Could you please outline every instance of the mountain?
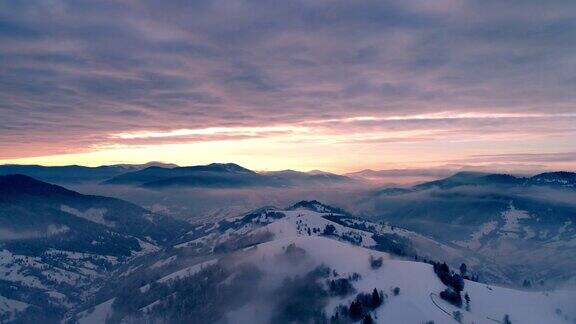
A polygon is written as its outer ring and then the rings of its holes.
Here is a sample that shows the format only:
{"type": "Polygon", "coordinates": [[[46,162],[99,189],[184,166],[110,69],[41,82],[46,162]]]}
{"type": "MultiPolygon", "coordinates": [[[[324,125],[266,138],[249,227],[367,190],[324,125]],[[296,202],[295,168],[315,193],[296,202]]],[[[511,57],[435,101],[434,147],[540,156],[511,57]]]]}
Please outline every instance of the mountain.
{"type": "MultiPolygon", "coordinates": [[[[0,176],[0,275],[0,322],[83,323],[171,323],[204,322],[265,323],[324,322],[346,323],[371,320],[377,323],[441,323],[458,320],[464,323],[489,323],[509,317],[515,323],[563,323],[576,320],[576,291],[556,289],[576,280],[572,270],[576,265],[575,193],[570,187],[570,174],[561,173],[527,178],[504,175],[467,172],[455,175],[431,184],[369,192],[352,203],[353,212],[312,200],[304,200],[283,208],[267,206],[230,218],[191,225],[150,211],[119,199],[86,195],[23,175],[0,176]]],[[[268,173],[257,173],[235,165],[210,165],[193,172],[265,178],[284,183],[268,173]]],[[[280,177],[295,179],[301,176],[290,171],[280,177]]],[[[306,175],[326,177],[321,171],[306,175]]]]}
{"type": "Polygon", "coordinates": [[[576,188],[576,173],[570,172],[553,172],[537,174],[531,177],[518,177],[506,174],[492,174],[477,172],[460,172],[444,179],[424,183],[413,187],[414,190],[424,190],[434,188],[447,189],[462,186],[518,186],[522,187],[535,186],[544,186],[558,188],[567,188],[569,189],[576,188]]]}
{"type": "Polygon", "coordinates": [[[38,226],[50,225],[63,226],[74,225],[63,221],[63,219],[72,219],[76,222],[81,221],[87,221],[104,228],[108,231],[112,230],[116,232],[137,237],[146,238],[151,241],[162,243],[168,241],[185,223],[174,220],[168,217],[152,213],[138,206],[118,199],[98,196],[83,195],[56,185],[49,184],[24,175],[0,176],[0,204],[4,210],[11,211],[9,216],[7,211],[1,220],[4,229],[25,230],[35,230],[38,226]]]}
{"type": "Polygon", "coordinates": [[[448,177],[441,179],[422,183],[406,188],[384,188],[373,193],[376,194],[393,195],[432,189],[440,189],[445,190],[453,188],[468,186],[483,187],[516,187],[520,188],[537,187],[545,187],[559,189],[576,189],[576,173],[570,172],[551,172],[538,174],[530,177],[521,177],[508,174],[494,174],[481,172],[467,171],[456,173],[448,177]]]}
{"type": "Polygon", "coordinates": [[[186,187],[229,188],[255,187],[259,186],[270,187],[283,187],[301,185],[317,185],[331,183],[341,183],[352,182],[351,178],[323,172],[304,173],[290,170],[258,173],[232,163],[222,164],[214,163],[208,165],[170,168],[150,167],[140,170],[119,175],[103,182],[103,184],[114,184],[135,185],[147,188],[186,187]]]}
{"type": "Polygon", "coordinates": [[[142,169],[153,166],[167,168],[172,168],[179,167],[177,164],[160,162],[156,161],[152,161],[142,164],[116,164],[112,166],[118,167],[122,167],[127,169],[136,170],[142,169]]]}
{"type": "Polygon", "coordinates": [[[154,214],[140,207],[118,199],[85,195],[23,175],[0,176],[0,274],[0,295],[32,305],[34,309],[43,309],[55,314],[82,300],[94,282],[105,277],[121,263],[157,250],[189,229],[190,224],[161,215],[154,214]]]}
{"type": "Polygon", "coordinates": [[[498,271],[492,270],[492,281],[518,285],[527,280],[534,282],[544,281],[548,284],[560,284],[574,279],[565,269],[576,267],[576,254],[573,249],[576,244],[576,193],[571,185],[572,173],[562,172],[541,174],[530,177],[518,177],[510,175],[463,172],[444,179],[425,183],[407,188],[386,188],[369,193],[353,203],[355,211],[376,222],[384,222],[429,236],[444,244],[466,249],[469,256],[484,259],[483,263],[497,265],[498,271]]]}
{"type": "Polygon", "coordinates": [[[233,163],[215,163],[204,165],[180,167],[176,165],[157,162],[150,162],[142,165],[123,164],[94,167],[89,167],[73,165],[67,166],[11,165],[0,165],[0,175],[21,174],[51,183],[70,185],[95,184],[97,183],[109,185],[127,185],[155,189],[174,187],[234,188],[255,187],[279,187],[343,184],[356,182],[352,178],[322,171],[301,172],[290,170],[267,172],[255,172],[233,163]]]}
{"type": "Polygon", "coordinates": [[[147,167],[154,166],[165,168],[172,168],[177,167],[177,165],[158,162],[149,162],[145,164],[123,164],[104,166],[92,167],[80,166],[76,165],[60,166],[21,165],[0,165],[0,175],[21,174],[29,176],[46,182],[64,184],[73,184],[90,182],[95,183],[101,182],[127,172],[135,171],[143,169],[147,167]]]}
{"type": "Polygon", "coordinates": [[[89,167],[73,165],[67,166],[51,166],[29,165],[0,165],[0,175],[21,174],[26,175],[44,181],[55,183],[70,183],[93,182],[99,182],[134,169],[127,166],[109,166],[89,167]]]}
{"type": "Polygon", "coordinates": [[[350,178],[381,185],[389,183],[390,184],[398,184],[403,185],[416,183],[425,181],[429,181],[448,176],[454,173],[454,169],[442,168],[434,168],[430,169],[402,169],[374,170],[368,169],[344,174],[344,176],[350,177],[350,178]]]}
{"type": "Polygon", "coordinates": [[[506,288],[475,280],[475,266],[471,266],[460,275],[439,262],[424,259],[425,252],[415,258],[414,252],[424,248],[443,256],[452,254],[453,249],[418,234],[395,227],[364,221],[316,201],[303,201],[287,208],[265,207],[241,216],[218,222],[198,225],[170,249],[151,254],[149,258],[128,263],[109,279],[94,299],[73,311],[68,319],[83,324],[97,323],[105,319],[112,323],[156,322],[161,323],[201,322],[262,323],[348,323],[362,321],[376,323],[449,323],[455,320],[466,323],[482,323],[503,322],[505,318],[517,323],[564,323],[576,318],[574,303],[576,291],[548,291],[544,293],[506,288]]]}
{"type": "Polygon", "coordinates": [[[271,183],[277,183],[281,186],[294,186],[317,185],[344,184],[356,183],[353,179],[342,175],[316,170],[308,172],[302,172],[291,170],[284,170],[280,171],[271,171],[262,174],[271,178],[271,183]]]}
{"type": "Polygon", "coordinates": [[[498,186],[505,186],[522,185],[525,181],[525,179],[516,177],[511,175],[501,174],[490,174],[479,172],[472,172],[469,171],[465,172],[459,172],[451,176],[446,178],[417,185],[412,188],[415,190],[425,190],[433,188],[447,189],[462,186],[485,186],[489,185],[498,186]]]}
{"type": "Polygon", "coordinates": [[[136,185],[147,188],[184,187],[200,187],[219,188],[240,187],[263,186],[272,185],[271,179],[236,164],[231,163],[223,164],[214,163],[208,165],[185,167],[170,168],[170,169],[159,167],[149,167],[139,171],[131,172],[115,177],[104,182],[103,184],[119,184],[136,185]]]}
{"type": "Polygon", "coordinates": [[[576,173],[572,172],[549,172],[538,174],[526,180],[527,184],[532,185],[537,185],[557,187],[576,189],[576,173]]]}

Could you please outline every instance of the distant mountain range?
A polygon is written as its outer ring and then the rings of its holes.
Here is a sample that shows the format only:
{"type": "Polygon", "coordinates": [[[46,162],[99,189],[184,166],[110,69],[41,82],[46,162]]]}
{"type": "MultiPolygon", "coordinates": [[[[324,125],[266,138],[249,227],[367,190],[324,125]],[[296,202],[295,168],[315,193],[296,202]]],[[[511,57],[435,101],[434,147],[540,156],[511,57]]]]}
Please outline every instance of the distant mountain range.
{"type": "Polygon", "coordinates": [[[176,187],[233,188],[258,187],[286,187],[295,186],[357,183],[357,180],[344,176],[320,171],[302,172],[290,170],[267,172],[256,172],[233,163],[215,163],[204,165],[182,167],[156,163],[142,165],[120,165],[93,167],[71,166],[50,167],[33,165],[0,165],[0,175],[21,174],[53,183],[65,184],[88,183],[98,183],[106,185],[127,185],[153,189],[176,187]]]}
{"type": "Polygon", "coordinates": [[[350,183],[355,181],[347,177],[328,173],[313,172],[309,173],[289,170],[272,172],[265,172],[259,173],[232,163],[222,164],[214,163],[208,165],[198,166],[169,168],[155,167],[150,167],[140,170],[121,174],[103,182],[103,184],[112,184],[135,185],[147,188],[184,187],[233,188],[246,187],[284,187],[302,185],[350,183]]]}
{"type": "Polygon", "coordinates": [[[576,173],[572,172],[559,171],[557,172],[548,172],[539,174],[529,177],[522,177],[506,174],[494,174],[478,172],[459,172],[449,177],[433,181],[423,183],[407,188],[386,188],[381,190],[376,194],[392,195],[431,189],[448,189],[466,186],[471,186],[522,187],[538,186],[549,187],[559,189],[576,189],[576,173]]]}
{"type": "Polygon", "coordinates": [[[25,165],[0,165],[0,175],[19,174],[26,175],[44,181],[55,183],[70,183],[93,182],[100,182],[105,180],[127,172],[139,170],[147,167],[154,166],[162,167],[166,168],[177,167],[177,165],[157,162],[150,162],[142,165],[136,165],[126,164],[94,167],[78,166],[79,165],[57,166],[25,165]]]}
{"type": "Polygon", "coordinates": [[[449,176],[455,173],[455,169],[443,168],[429,168],[431,169],[422,168],[420,169],[400,169],[374,170],[368,169],[344,174],[344,176],[370,183],[383,185],[386,184],[398,184],[402,185],[418,183],[437,179],[449,176]]]}
{"type": "Polygon", "coordinates": [[[528,177],[480,172],[458,172],[450,176],[454,172],[449,169],[403,169],[375,171],[370,169],[340,175],[317,170],[306,172],[290,170],[257,172],[233,163],[214,163],[206,165],[188,166],[181,167],[176,165],[157,162],[151,162],[140,165],[122,164],[106,166],[92,167],[78,166],[0,165],[0,175],[21,174],[52,183],[64,184],[91,183],[132,185],[147,188],[189,187],[234,188],[263,186],[272,187],[285,187],[307,185],[348,184],[360,184],[364,182],[411,183],[423,182],[422,180],[445,178],[440,180],[428,181],[410,188],[386,189],[382,190],[382,194],[414,190],[424,190],[435,187],[444,188],[472,185],[477,186],[483,185],[532,186],[530,185],[576,188],[576,173],[568,172],[550,172],[528,177]]]}

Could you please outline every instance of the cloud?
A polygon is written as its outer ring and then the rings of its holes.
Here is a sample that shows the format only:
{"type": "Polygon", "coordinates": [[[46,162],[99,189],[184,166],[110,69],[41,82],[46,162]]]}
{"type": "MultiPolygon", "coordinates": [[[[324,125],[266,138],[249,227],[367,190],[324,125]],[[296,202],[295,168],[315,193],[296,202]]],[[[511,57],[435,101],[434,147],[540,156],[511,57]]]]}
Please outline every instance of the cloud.
{"type": "Polygon", "coordinates": [[[556,153],[524,153],[502,154],[473,155],[467,158],[460,161],[464,162],[482,162],[505,161],[528,162],[544,163],[549,162],[571,162],[576,160],[576,152],[558,152],[556,153]]]}
{"type": "MultiPolygon", "coordinates": [[[[406,142],[447,140],[454,138],[495,140],[527,138],[543,144],[551,138],[566,150],[576,149],[567,139],[576,135],[574,120],[576,56],[576,4],[570,1],[528,1],[503,3],[499,1],[372,1],[295,1],[276,3],[264,1],[110,1],[86,2],[57,0],[3,2],[0,7],[0,159],[92,151],[113,145],[141,145],[142,141],[114,138],[114,134],[161,133],[218,128],[310,127],[311,138],[351,137],[338,143],[386,144],[401,131],[426,131],[406,142]]],[[[156,142],[163,144],[213,140],[214,136],[170,136],[156,142]]],[[[280,137],[280,133],[259,133],[258,137],[280,137]]],[[[246,134],[230,134],[230,142],[246,134]]]]}

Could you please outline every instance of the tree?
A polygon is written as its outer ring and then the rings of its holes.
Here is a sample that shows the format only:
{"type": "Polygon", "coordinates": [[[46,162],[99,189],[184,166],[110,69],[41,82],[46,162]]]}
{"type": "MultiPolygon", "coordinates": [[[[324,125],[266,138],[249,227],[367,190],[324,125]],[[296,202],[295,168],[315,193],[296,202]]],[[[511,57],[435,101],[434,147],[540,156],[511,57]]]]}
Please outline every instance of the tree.
{"type": "Polygon", "coordinates": [[[446,285],[451,287],[457,291],[462,291],[464,287],[464,282],[463,277],[459,275],[452,272],[445,262],[441,264],[439,263],[434,263],[433,266],[434,271],[441,281],[446,285]]]}
{"type": "Polygon", "coordinates": [[[399,287],[395,287],[393,290],[393,292],[394,296],[398,296],[400,292],[400,288],[399,287]]]}
{"type": "Polygon", "coordinates": [[[452,283],[451,285],[455,290],[459,292],[463,291],[464,287],[464,281],[463,277],[457,274],[454,274],[451,279],[452,283]]]}
{"type": "Polygon", "coordinates": [[[351,304],[348,313],[349,313],[349,317],[355,321],[361,319],[363,311],[362,306],[360,302],[355,300],[351,304]]]}
{"type": "Polygon", "coordinates": [[[463,317],[461,312],[459,311],[454,311],[453,313],[453,317],[457,322],[461,323],[462,321],[462,317],[463,317]]]}
{"type": "Polygon", "coordinates": [[[464,276],[467,274],[467,265],[464,263],[463,262],[460,266],[459,271],[460,269],[460,273],[463,277],[464,276]]]}
{"type": "Polygon", "coordinates": [[[375,257],[371,255],[370,258],[370,264],[372,269],[377,269],[381,267],[383,263],[383,258],[381,257],[377,258],[373,258],[375,257]]]}
{"type": "Polygon", "coordinates": [[[463,307],[462,306],[462,298],[460,292],[455,290],[451,288],[446,288],[445,290],[440,293],[440,297],[453,305],[458,307],[459,308],[463,307]]]}
{"type": "Polygon", "coordinates": [[[366,314],[368,315],[365,315],[362,321],[362,324],[373,324],[374,322],[370,314],[366,314]]]}
{"type": "Polygon", "coordinates": [[[331,295],[336,296],[345,296],[355,291],[354,290],[354,289],[352,284],[351,284],[349,279],[345,278],[338,278],[340,279],[332,280],[330,281],[328,287],[329,285],[329,291],[331,295]]]}
{"type": "Polygon", "coordinates": [[[335,226],[331,224],[327,224],[324,229],[323,234],[328,236],[329,235],[333,235],[336,230],[335,226]]]}
{"type": "Polygon", "coordinates": [[[506,324],[511,324],[510,318],[508,314],[506,314],[503,319],[503,322],[501,323],[506,324]]]}
{"type": "Polygon", "coordinates": [[[382,298],[376,288],[375,287],[372,293],[372,307],[375,308],[379,307],[382,303],[382,298]]]}

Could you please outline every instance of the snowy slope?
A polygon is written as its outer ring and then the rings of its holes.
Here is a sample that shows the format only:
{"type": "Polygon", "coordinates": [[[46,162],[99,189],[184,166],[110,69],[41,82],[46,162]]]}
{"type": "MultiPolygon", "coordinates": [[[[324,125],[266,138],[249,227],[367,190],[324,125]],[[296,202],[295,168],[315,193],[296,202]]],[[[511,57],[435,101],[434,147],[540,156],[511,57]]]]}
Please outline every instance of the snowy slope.
{"type": "MultiPolygon", "coordinates": [[[[505,314],[509,315],[513,322],[522,323],[566,323],[565,318],[556,314],[556,309],[560,309],[562,313],[572,319],[576,319],[576,292],[563,291],[542,293],[522,291],[498,287],[470,281],[466,281],[465,290],[471,297],[471,312],[465,311],[449,304],[437,296],[445,287],[436,276],[429,264],[391,259],[388,254],[375,251],[322,237],[301,237],[289,237],[262,244],[242,256],[255,262],[269,273],[279,275],[274,256],[280,254],[285,247],[293,243],[306,251],[306,260],[310,268],[322,264],[334,269],[342,276],[356,272],[360,274],[361,279],[353,285],[359,291],[369,292],[376,288],[388,293],[395,287],[400,287],[400,295],[387,298],[387,303],[375,311],[378,323],[423,323],[431,320],[437,323],[448,323],[454,320],[444,312],[450,314],[458,309],[463,313],[464,323],[493,323],[492,319],[501,320],[505,314]],[[371,269],[369,259],[371,255],[384,257],[383,266],[378,269],[371,269]]],[[[329,315],[337,305],[350,303],[354,295],[343,299],[335,298],[331,299],[325,311],[329,315]]],[[[245,318],[238,322],[250,323],[250,310],[258,309],[258,305],[247,305],[245,318]]]]}
{"type": "MultiPolygon", "coordinates": [[[[165,273],[155,282],[162,284],[167,284],[187,277],[194,278],[211,266],[220,266],[229,270],[228,277],[219,285],[229,285],[241,273],[239,269],[248,264],[254,265],[261,276],[258,283],[252,286],[258,293],[242,301],[241,305],[223,311],[224,318],[233,323],[268,323],[273,319],[278,307],[269,296],[275,296],[287,278],[305,277],[307,273],[321,266],[327,267],[331,270],[326,280],[320,280],[320,284],[327,290],[327,281],[343,278],[359,277],[352,282],[355,292],[341,297],[329,295],[323,302],[322,311],[329,319],[339,305],[350,305],[357,293],[370,293],[375,288],[386,295],[384,304],[370,313],[376,323],[455,323],[454,312],[461,312],[463,323],[487,323],[502,322],[506,314],[513,323],[569,323],[576,320],[576,291],[558,291],[536,292],[517,290],[467,280],[462,295],[469,294],[471,301],[469,310],[451,305],[439,297],[439,293],[446,288],[428,263],[410,261],[406,258],[377,250],[380,246],[374,239],[375,235],[394,235],[391,239],[404,238],[412,242],[411,247],[421,251],[428,245],[428,251],[455,253],[459,251],[412,232],[390,226],[365,222],[320,206],[308,207],[281,209],[269,208],[214,224],[208,224],[195,228],[195,239],[177,244],[174,250],[179,256],[168,255],[134,271],[160,271],[164,269],[175,269],[165,273]],[[201,261],[178,268],[173,268],[191,251],[206,255],[201,261]],[[369,260],[382,257],[383,261],[381,267],[373,268],[369,260]],[[287,256],[289,249],[296,250],[296,257],[287,256]],[[401,293],[395,295],[392,290],[397,287],[401,293]]],[[[155,307],[159,307],[167,300],[154,298],[140,307],[140,316],[149,316],[155,307]]],[[[95,307],[95,312],[100,317],[112,316],[111,299],[95,307]]],[[[145,285],[140,288],[141,294],[153,294],[154,285],[145,285]]],[[[509,215],[511,225],[518,217],[509,215]]],[[[166,298],[177,298],[176,294],[171,294],[166,298]]]]}
{"type": "Polygon", "coordinates": [[[16,312],[20,312],[24,310],[30,306],[25,303],[15,300],[0,296],[0,323],[4,323],[5,321],[9,321],[13,320],[16,312]]]}
{"type": "Polygon", "coordinates": [[[115,299],[111,299],[88,310],[81,312],[77,315],[77,324],[88,324],[105,323],[107,318],[112,312],[112,305],[115,299]]]}

